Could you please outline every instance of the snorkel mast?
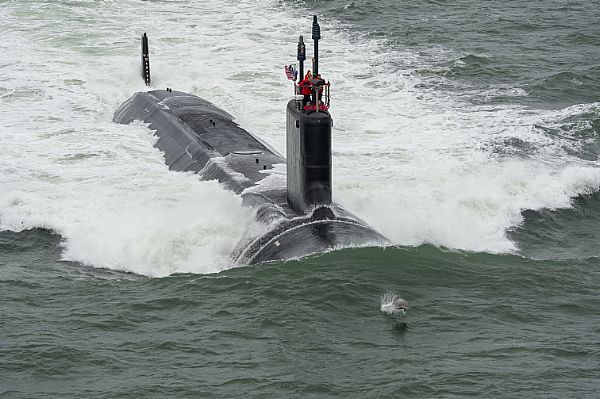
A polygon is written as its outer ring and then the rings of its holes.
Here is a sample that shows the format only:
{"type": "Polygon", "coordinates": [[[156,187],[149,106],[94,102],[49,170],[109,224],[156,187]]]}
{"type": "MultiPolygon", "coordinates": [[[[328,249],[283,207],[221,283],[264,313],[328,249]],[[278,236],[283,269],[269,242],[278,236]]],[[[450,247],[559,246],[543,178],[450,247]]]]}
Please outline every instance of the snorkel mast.
{"type": "Polygon", "coordinates": [[[318,42],[321,38],[320,29],[320,27],[317,21],[317,16],[315,15],[313,16],[312,33],[312,38],[314,41],[314,48],[313,71],[313,75],[318,75],[318,42]]]}

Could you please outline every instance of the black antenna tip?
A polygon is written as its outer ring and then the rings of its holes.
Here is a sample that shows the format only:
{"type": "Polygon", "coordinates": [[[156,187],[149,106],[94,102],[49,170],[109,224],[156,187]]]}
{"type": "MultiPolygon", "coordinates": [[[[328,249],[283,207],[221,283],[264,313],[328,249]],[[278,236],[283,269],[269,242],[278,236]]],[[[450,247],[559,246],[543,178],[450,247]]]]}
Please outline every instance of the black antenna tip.
{"type": "Polygon", "coordinates": [[[317,16],[315,15],[313,16],[312,35],[312,39],[317,40],[321,39],[320,28],[320,27],[317,21],[317,16]]]}

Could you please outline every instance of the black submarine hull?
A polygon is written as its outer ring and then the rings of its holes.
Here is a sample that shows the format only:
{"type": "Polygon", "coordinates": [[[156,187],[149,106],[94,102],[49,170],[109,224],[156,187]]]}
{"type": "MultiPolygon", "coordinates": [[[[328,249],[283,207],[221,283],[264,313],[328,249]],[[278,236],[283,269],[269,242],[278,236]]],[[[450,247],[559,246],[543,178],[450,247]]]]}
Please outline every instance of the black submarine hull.
{"type": "Polygon", "coordinates": [[[235,264],[240,265],[282,260],[287,260],[346,247],[388,245],[389,241],[361,220],[345,210],[329,198],[326,202],[298,211],[290,206],[284,171],[286,167],[286,159],[260,140],[236,124],[232,116],[200,97],[167,89],[137,93],[119,107],[114,116],[114,122],[126,124],[138,120],[146,123],[158,138],[155,146],[164,153],[166,163],[171,170],[195,172],[202,180],[217,180],[230,190],[241,196],[244,205],[255,209],[256,218],[264,227],[259,234],[248,231],[239,243],[231,256],[235,264]]]}

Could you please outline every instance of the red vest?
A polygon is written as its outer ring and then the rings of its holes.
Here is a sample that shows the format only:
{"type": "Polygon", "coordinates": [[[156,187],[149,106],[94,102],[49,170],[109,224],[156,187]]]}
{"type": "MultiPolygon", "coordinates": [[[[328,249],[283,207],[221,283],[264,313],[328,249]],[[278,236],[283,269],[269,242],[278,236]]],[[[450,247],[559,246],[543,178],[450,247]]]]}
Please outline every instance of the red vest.
{"type": "Polygon", "coordinates": [[[299,85],[301,89],[301,94],[306,95],[311,95],[312,93],[312,83],[309,79],[305,78],[299,84],[299,85]]]}

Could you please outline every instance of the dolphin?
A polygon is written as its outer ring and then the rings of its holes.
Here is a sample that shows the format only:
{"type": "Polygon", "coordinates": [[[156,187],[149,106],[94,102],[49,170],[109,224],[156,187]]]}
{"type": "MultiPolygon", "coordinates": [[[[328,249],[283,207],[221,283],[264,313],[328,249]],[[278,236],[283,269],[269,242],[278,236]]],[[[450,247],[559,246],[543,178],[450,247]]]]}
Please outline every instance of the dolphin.
{"type": "Polygon", "coordinates": [[[391,305],[392,310],[392,314],[396,314],[400,313],[404,314],[409,308],[409,306],[408,302],[404,299],[397,295],[396,294],[393,298],[391,305]]]}
{"type": "Polygon", "coordinates": [[[407,301],[398,295],[393,295],[391,300],[385,300],[382,304],[380,310],[385,313],[389,314],[393,316],[400,316],[400,317],[404,316],[406,312],[409,308],[409,305],[407,301]]]}

